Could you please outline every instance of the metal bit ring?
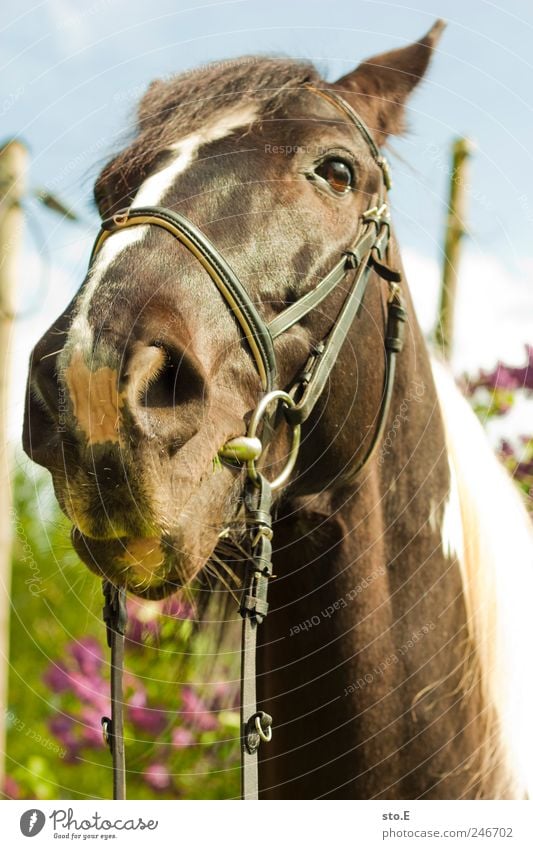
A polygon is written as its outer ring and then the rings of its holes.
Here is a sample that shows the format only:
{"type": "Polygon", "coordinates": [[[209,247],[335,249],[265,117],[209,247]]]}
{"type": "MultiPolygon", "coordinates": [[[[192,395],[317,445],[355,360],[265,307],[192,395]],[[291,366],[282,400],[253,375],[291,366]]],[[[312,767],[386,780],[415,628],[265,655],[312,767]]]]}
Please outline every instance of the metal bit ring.
{"type": "MultiPolygon", "coordinates": [[[[254,411],[250,420],[247,436],[249,438],[255,438],[258,427],[268,407],[272,401],[280,401],[288,407],[293,407],[297,405],[292,397],[286,392],[282,390],[273,390],[263,397],[254,411]]],[[[300,424],[290,425],[292,428],[292,441],[286,465],[282,471],[270,484],[270,489],[275,490],[283,486],[287,481],[294,468],[299,450],[301,429],[300,424]]],[[[251,459],[247,463],[248,474],[251,480],[256,484],[258,480],[258,473],[255,464],[255,459],[251,459]]]]}

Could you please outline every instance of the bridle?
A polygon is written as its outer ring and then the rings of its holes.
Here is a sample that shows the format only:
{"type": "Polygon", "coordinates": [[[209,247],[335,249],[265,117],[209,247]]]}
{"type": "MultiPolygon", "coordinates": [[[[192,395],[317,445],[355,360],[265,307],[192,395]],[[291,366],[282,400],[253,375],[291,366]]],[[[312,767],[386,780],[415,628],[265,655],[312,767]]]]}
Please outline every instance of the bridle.
{"type": "MultiPolygon", "coordinates": [[[[90,266],[103,244],[113,233],[135,226],[152,225],[170,232],[203,266],[238,322],[256,366],[264,393],[251,417],[246,435],[230,441],[218,453],[225,459],[246,464],[247,470],[244,499],[249,530],[247,567],[239,612],[242,618],[241,668],[241,752],[242,798],[258,799],[258,750],[261,742],[270,742],[273,718],[256,707],[256,649],[257,627],[266,618],[268,580],[272,575],[272,492],[287,484],[297,459],[301,425],[308,419],[321,395],[348,333],[361,308],[371,272],[375,271],[389,283],[385,336],[385,377],[377,424],[369,448],[350,475],[357,474],[369,460],[380,441],[388,416],[393,391],[396,355],[403,347],[403,328],[406,318],[399,285],[402,276],[387,263],[390,226],[386,192],[391,186],[388,165],[365,124],[349,104],[335,92],[305,86],[309,90],[327,100],[347,116],[363,137],[381,173],[380,186],[372,206],[362,214],[357,239],[326,276],[312,289],[268,323],[264,321],[238,277],[212,242],[188,218],[173,210],[160,207],[130,208],[103,222],[91,255],[90,266]],[[333,326],[323,341],[313,347],[302,372],[289,392],[277,386],[277,368],[274,340],[311,312],[341,283],[350,269],[354,272],[353,282],[333,326]],[[292,441],[284,470],[270,483],[255,465],[272,433],[268,409],[274,404],[282,409],[292,433],[292,441]],[[263,423],[262,441],[257,435],[263,423]]],[[[102,718],[104,737],[110,748],[113,761],[113,799],[125,799],[125,757],[124,753],[122,677],[126,620],[126,595],[124,589],[104,580],[104,617],[111,654],[111,694],[112,718],[102,718]]]]}

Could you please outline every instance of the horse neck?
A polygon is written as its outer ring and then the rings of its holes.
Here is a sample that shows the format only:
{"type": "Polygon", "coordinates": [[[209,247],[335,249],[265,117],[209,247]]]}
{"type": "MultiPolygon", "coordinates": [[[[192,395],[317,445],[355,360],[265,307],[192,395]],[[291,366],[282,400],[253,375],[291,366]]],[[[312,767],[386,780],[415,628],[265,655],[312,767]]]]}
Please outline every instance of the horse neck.
{"type": "Polygon", "coordinates": [[[494,718],[483,700],[472,646],[467,633],[462,581],[453,546],[449,467],[441,420],[428,359],[419,338],[417,358],[413,346],[398,377],[387,430],[381,447],[352,487],[286,501],[275,527],[274,574],[270,595],[271,608],[260,638],[258,661],[260,702],[274,715],[275,739],[262,753],[261,780],[264,797],[423,798],[505,797],[508,791],[489,738],[494,718]]]}

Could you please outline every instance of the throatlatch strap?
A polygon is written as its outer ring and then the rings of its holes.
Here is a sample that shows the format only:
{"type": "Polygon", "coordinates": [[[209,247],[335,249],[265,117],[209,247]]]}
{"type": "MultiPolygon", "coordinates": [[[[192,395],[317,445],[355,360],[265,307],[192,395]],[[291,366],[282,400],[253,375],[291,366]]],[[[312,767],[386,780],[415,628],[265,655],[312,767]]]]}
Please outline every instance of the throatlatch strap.
{"type": "Polygon", "coordinates": [[[272,550],[271,508],[272,492],[269,484],[263,476],[259,474],[257,486],[251,484],[246,493],[247,514],[251,521],[251,550],[248,562],[240,611],[242,619],[241,672],[241,766],[242,800],[253,800],[258,798],[258,751],[261,741],[269,742],[272,734],[272,717],[262,711],[257,711],[256,680],[256,656],[257,628],[267,615],[268,607],[267,599],[268,581],[272,574],[271,562],[272,550]]]}
{"type": "Polygon", "coordinates": [[[102,717],[102,724],[104,739],[109,746],[112,755],[113,783],[113,799],[118,800],[126,799],[126,787],[125,756],[123,730],[123,710],[124,706],[122,684],[124,657],[124,637],[127,620],[126,599],[125,589],[116,587],[108,581],[104,581],[103,588],[105,603],[103,610],[103,616],[107,630],[107,641],[111,651],[111,717],[102,717]]]}
{"type": "Polygon", "coordinates": [[[369,448],[358,464],[342,477],[344,484],[353,482],[359,473],[372,457],[381,441],[388,418],[394,387],[397,354],[403,349],[407,312],[403,303],[399,287],[394,287],[387,306],[387,324],[385,338],[385,368],[383,394],[377,419],[378,425],[374,432],[369,448]]]}
{"type": "Polygon", "coordinates": [[[345,252],[343,257],[319,284],[278,315],[268,325],[272,339],[276,338],[303,318],[319,305],[344,279],[348,270],[357,266],[373,247],[377,237],[375,227],[371,224],[366,233],[358,239],[353,248],[345,252]]]}
{"type": "Polygon", "coordinates": [[[361,306],[366,290],[371,269],[369,264],[370,250],[367,255],[358,266],[351,290],[346,299],[335,323],[326,340],[315,348],[301,378],[303,391],[295,406],[286,410],[285,414],[288,420],[293,424],[305,422],[309,416],[322,393],[326,382],[335,364],[346,337],[361,306]]]}

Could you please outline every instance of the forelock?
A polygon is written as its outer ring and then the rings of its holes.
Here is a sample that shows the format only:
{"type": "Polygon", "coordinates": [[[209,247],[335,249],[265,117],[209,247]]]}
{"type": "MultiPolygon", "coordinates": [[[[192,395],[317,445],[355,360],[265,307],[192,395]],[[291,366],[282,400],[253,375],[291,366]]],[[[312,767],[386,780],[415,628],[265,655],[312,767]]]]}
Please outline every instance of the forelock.
{"type": "Polygon", "coordinates": [[[214,120],[231,106],[253,104],[257,105],[259,118],[280,109],[291,92],[307,83],[316,84],[320,78],[312,64],[285,59],[248,56],[233,60],[218,62],[163,80],[152,82],[139,104],[134,137],[128,146],[115,157],[103,170],[95,186],[96,203],[106,194],[106,184],[112,177],[122,183],[118,190],[125,195],[149,173],[157,159],[182,137],[198,130],[207,122],[214,120]]]}

